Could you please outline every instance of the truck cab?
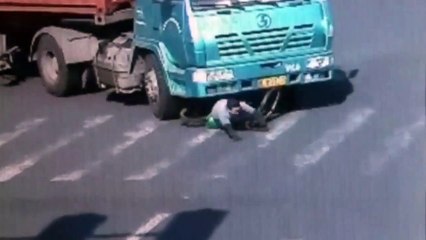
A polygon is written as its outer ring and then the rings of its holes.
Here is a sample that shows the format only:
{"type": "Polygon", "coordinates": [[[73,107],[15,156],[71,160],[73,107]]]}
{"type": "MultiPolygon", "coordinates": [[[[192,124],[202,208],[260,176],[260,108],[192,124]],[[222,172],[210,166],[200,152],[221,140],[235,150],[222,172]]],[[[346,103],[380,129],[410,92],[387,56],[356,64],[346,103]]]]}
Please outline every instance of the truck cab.
{"type": "MultiPolygon", "coordinates": [[[[149,50],[160,68],[161,79],[152,77],[146,82],[155,88],[147,89],[153,99],[177,102],[175,97],[186,98],[204,98],[296,84],[304,84],[316,81],[326,81],[332,78],[333,55],[332,51],[333,29],[332,18],[328,0],[182,0],[138,0],[136,6],[134,24],[134,44],[137,48],[149,50]],[[166,99],[154,95],[163,93],[169,95],[166,99]]],[[[168,110],[173,109],[173,104],[164,103],[168,110]]],[[[147,61],[147,67],[155,65],[147,61]]],[[[165,106],[163,111],[167,111],[165,106]]]]}
{"type": "Polygon", "coordinates": [[[64,1],[51,0],[37,1],[0,0],[0,16],[3,20],[0,25],[0,70],[14,69],[20,73],[24,68],[16,69],[21,55],[28,55],[28,59],[37,63],[42,82],[48,92],[56,96],[68,96],[90,85],[93,78],[100,87],[110,87],[121,93],[146,92],[154,115],[160,119],[177,117],[183,100],[195,101],[201,99],[288,86],[332,79],[333,54],[332,50],[333,24],[329,2],[325,0],[116,0],[64,1]]]}

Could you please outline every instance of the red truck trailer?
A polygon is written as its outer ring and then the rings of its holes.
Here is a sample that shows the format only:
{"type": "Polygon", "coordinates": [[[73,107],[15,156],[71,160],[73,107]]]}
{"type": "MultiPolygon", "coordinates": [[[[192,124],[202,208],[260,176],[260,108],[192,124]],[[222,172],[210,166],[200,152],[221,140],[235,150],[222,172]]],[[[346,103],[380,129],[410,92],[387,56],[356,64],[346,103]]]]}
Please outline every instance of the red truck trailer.
{"type": "Polygon", "coordinates": [[[109,22],[113,22],[119,19],[129,17],[129,8],[132,4],[132,0],[0,0],[0,14],[4,14],[5,12],[14,13],[20,13],[24,12],[31,13],[53,13],[78,16],[93,16],[96,24],[103,25],[109,22]]]}
{"type": "Polygon", "coordinates": [[[74,87],[80,87],[82,76],[88,70],[94,55],[97,51],[100,40],[114,38],[124,32],[132,31],[133,9],[134,0],[0,0],[0,72],[11,71],[18,74],[25,70],[22,66],[24,60],[37,61],[38,69],[44,85],[49,93],[59,96],[64,96],[71,92],[74,87]]]}

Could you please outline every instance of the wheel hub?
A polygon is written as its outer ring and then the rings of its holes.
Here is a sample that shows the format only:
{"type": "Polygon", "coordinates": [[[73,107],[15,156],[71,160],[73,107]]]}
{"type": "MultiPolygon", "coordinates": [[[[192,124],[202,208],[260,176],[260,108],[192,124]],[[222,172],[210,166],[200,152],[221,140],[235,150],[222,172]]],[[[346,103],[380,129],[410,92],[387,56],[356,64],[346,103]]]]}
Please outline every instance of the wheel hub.
{"type": "Polygon", "coordinates": [[[57,82],[59,73],[59,65],[58,61],[56,57],[53,53],[47,51],[42,55],[42,59],[41,59],[43,75],[44,75],[46,81],[51,84],[55,84],[57,82]]]}
{"type": "Polygon", "coordinates": [[[153,69],[146,73],[146,78],[145,76],[146,82],[145,81],[146,91],[149,98],[152,102],[157,102],[158,100],[159,93],[158,82],[156,74],[154,69],[153,69]]]}

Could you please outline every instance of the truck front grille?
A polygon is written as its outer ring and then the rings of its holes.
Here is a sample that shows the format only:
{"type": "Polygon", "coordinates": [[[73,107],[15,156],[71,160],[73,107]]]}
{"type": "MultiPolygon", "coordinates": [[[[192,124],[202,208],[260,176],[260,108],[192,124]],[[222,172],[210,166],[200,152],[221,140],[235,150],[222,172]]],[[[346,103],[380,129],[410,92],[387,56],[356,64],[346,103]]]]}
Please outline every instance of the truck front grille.
{"type": "Polygon", "coordinates": [[[314,24],[305,24],[303,25],[297,25],[291,29],[287,27],[243,32],[240,34],[234,33],[223,35],[217,35],[216,39],[218,46],[220,57],[224,58],[231,57],[241,57],[247,55],[266,54],[306,49],[311,47],[314,33],[314,24]]]}
{"type": "Polygon", "coordinates": [[[233,34],[219,35],[216,36],[216,40],[218,45],[220,57],[224,57],[239,56],[248,54],[248,52],[246,47],[243,41],[240,36],[236,33],[231,33],[233,34]]]}
{"type": "Polygon", "coordinates": [[[282,49],[284,42],[288,34],[289,28],[273,28],[275,29],[260,30],[256,31],[244,32],[241,34],[248,44],[252,54],[267,52],[269,53],[279,51],[282,49]]]}
{"type": "Polygon", "coordinates": [[[288,51],[297,50],[301,50],[306,49],[311,47],[312,39],[313,41],[314,31],[313,24],[304,24],[306,25],[301,25],[295,26],[290,37],[289,38],[285,46],[286,50],[288,51]]]}

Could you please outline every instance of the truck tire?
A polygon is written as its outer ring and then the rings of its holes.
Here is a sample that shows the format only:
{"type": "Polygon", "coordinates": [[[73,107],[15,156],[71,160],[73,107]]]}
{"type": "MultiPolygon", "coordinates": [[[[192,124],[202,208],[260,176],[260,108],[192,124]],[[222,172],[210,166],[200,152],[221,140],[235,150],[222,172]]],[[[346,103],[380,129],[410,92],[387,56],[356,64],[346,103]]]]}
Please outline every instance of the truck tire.
{"type": "Polygon", "coordinates": [[[76,65],[72,66],[66,64],[63,52],[61,48],[53,37],[47,34],[44,34],[39,41],[37,52],[37,64],[40,75],[41,76],[43,85],[50,94],[60,97],[69,95],[81,89],[82,86],[81,77],[82,72],[81,67],[76,65]]]}
{"type": "Polygon", "coordinates": [[[168,87],[166,81],[163,68],[161,63],[158,59],[154,54],[149,54],[145,57],[146,69],[144,79],[144,83],[148,100],[151,106],[153,113],[158,119],[163,120],[172,119],[178,117],[181,106],[180,99],[171,95],[168,87]]]}

